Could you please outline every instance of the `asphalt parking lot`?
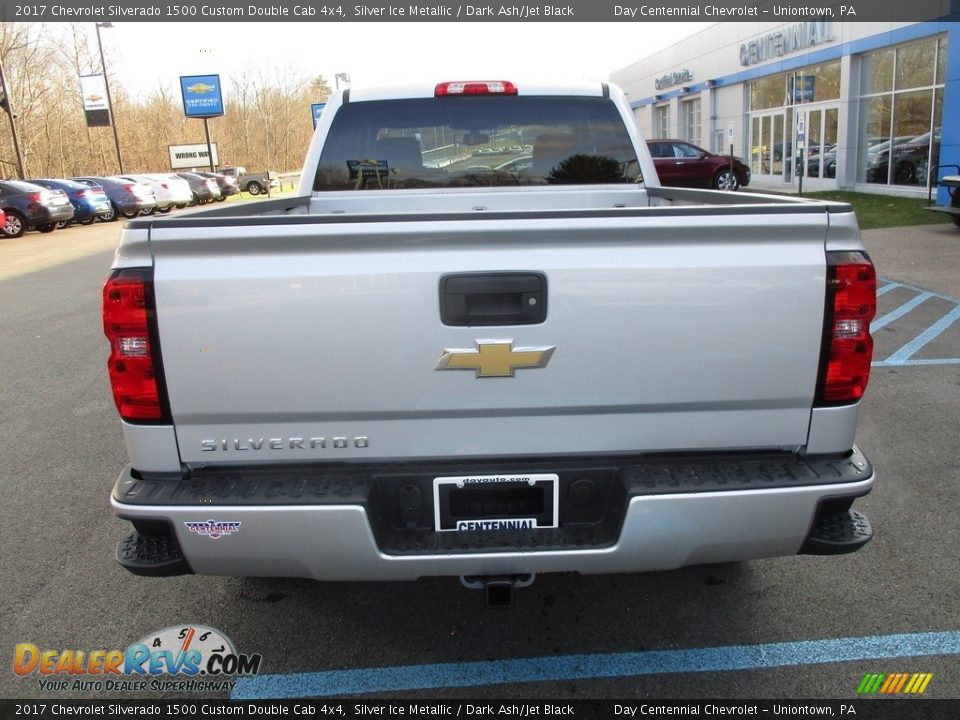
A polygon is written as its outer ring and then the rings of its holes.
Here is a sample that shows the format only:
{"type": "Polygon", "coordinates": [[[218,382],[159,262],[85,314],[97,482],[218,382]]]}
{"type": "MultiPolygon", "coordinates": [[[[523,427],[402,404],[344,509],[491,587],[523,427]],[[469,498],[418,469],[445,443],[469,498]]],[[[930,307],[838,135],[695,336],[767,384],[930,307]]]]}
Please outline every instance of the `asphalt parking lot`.
{"type": "Polygon", "coordinates": [[[263,654],[263,675],[232,687],[233,697],[356,695],[482,698],[853,698],[865,673],[933,673],[924,697],[960,698],[960,459],[960,229],[947,225],[865,232],[865,241],[881,277],[874,366],[860,421],[858,443],[874,464],[879,484],[859,505],[877,530],[875,540],[857,554],[837,557],[795,557],[649,574],[605,576],[547,575],[519,594],[513,610],[486,610],[479,596],[451,579],[427,579],[405,584],[322,584],[309,581],[202,577],[153,579],[130,576],[114,562],[114,548],[128,525],[114,518],[106,498],[126,458],[104,368],[107,348],[99,321],[100,287],[109,266],[119,224],[99,224],[0,242],[0,441],[3,501],[0,612],[3,622],[0,698],[126,697],[126,692],[44,691],[35,676],[19,677],[11,669],[15,644],[32,643],[42,649],[118,649],[163,628],[196,624],[222,629],[242,652],[263,654]]]}

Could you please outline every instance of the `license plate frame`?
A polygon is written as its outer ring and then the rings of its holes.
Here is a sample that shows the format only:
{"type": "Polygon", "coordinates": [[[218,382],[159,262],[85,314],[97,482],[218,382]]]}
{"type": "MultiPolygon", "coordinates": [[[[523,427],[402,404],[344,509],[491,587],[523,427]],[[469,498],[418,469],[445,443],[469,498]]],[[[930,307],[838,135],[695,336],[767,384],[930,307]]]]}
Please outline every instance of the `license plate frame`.
{"type": "Polygon", "coordinates": [[[514,531],[557,528],[559,519],[559,476],[554,473],[504,473],[495,475],[482,475],[442,476],[433,478],[434,530],[438,532],[514,531]],[[477,516],[464,516],[462,512],[457,512],[457,505],[474,504],[510,505],[504,498],[513,499],[513,505],[523,505],[525,500],[532,501],[537,512],[523,509],[515,516],[501,508],[499,512],[488,513],[482,512],[477,516]],[[469,498],[458,497],[455,493],[469,494],[469,498]]]}

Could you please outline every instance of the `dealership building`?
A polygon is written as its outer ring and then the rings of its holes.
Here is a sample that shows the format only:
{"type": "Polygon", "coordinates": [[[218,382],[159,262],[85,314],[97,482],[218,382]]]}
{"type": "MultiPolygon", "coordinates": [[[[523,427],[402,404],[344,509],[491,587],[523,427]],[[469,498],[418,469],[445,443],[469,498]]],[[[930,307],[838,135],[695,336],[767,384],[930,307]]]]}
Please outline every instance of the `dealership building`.
{"type": "Polygon", "coordinates": [[[801,174],[805,189],[845,189],[926,196],[931,177],[960,173],[960,65],[960,23],[935,22],[913,23],[837,22],[737,23],[716,23],[682,41],[613,73],[610,80],[622,87],[647,138],[679,138],[716,153],[737,155],[752,167],[752,186],[773,189],[796,188],[801,174]]]}

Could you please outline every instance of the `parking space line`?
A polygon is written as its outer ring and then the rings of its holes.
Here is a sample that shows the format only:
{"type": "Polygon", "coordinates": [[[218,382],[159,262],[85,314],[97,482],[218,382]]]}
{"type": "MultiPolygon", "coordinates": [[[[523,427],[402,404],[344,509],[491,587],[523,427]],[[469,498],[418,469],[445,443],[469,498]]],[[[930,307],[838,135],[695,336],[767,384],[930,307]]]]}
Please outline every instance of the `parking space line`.
{"type": "Polygon", "coordinates": [[[956,305],[950,312],[905,345],[884,361],[888,364],[902,364],[922,348],[941,334],[960,317],[960,305],[956,305]]]}
{"type": "Polygon", "coordinates": [[[948,358],[946,359],[913,359],[900,362],[876,361],[871,364],[872,368],[893,367],[929,366],[942,365],[960,365],[960,358],[948,358]]]}
{"type": "Polygon", "coordinates": [[[876,332],[892,322],[902,317],[927,300],[935,296],[930,292],[923,292],[913,298],[889,313],[871,323],[870,329],[871,333],[876,332]]]}
{"type": "MultiPolygon", "coordinates": [[[[906,283],[897,281],[882,276],[877,278],[879,282],[894,284],[899,287],[912,290],[918,293],[924,293],[929,292],[932,296],[955,303],[960,304],[960,298],[930,290],[906,283]]],[[[884,288],[889,287],[889,285],[885,285],[884,288]]]]}
{"type": "Polygon", "coordinates": [[[549,682],[684,673],[716,672],[882,659],[951,655],[960,655],[960,630],[876,636],[837,638],[808,641],[713,647],[679,650],[567,655],[466,662],[356,669],[241,677],[236,680],[231,700],[344,696],[363,694],[540,682],[549,682]]]}
{"type": "Polygon", "coordinates": [[[877,289],[876,293],[878,297],[883,295],[892,290],[904,286],[897,282],[891,281],[885,285],[877,289]]]}

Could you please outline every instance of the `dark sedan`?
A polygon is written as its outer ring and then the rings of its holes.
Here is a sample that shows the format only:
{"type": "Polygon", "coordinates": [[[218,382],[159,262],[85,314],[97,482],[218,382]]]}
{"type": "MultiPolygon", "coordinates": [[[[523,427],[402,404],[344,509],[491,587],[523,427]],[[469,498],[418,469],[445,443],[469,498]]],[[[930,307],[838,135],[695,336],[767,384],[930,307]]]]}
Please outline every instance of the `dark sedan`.
{"type": "Polygon", "coordinates": [[[189,204],[193,205],[207,203],[215,200],[219,200],[222,196],[219,186],[215,180],[211,178],[207,178],[195,173],[185,173],[176,173],[177,176],[185,180],[189,183],[193,196],[193,201],[189,204]]]}
{"type": "Polygon", "coordinates": [[[73,219],[74,209],[65,193],[58,190],[51,190],[25,181],[9,180],[0,182],[0,204],[6,215],[6,222],[2,230],[6,236],[15,238],[20,237],[29,229],[36,229],[42,232],[50,232],[56,229],[57,223],[73,219]]]}
{"type": "Polygon", "coordinates": [[[210,179],[214,179],[221,191],[221,197],[215,199],[224,200],[229,196],[239,193],[240,191],[237,178],[224,175],[220,173],[214,173],[197,171],[194,174],[210,179]]]}
{"type": "Polygon", "coordinates": [[[661,184],[665,186],[680,186],[703,187],[727,190],[736,190],[749,184],[751,176],[750,168],[740,159],[734,157],[731,171],[731,157],[713,154],[687,141],[671,139],[656,139],[647,141],[661,184]]]}
{"type": "Polygon", "coordinates": [[[121,178],[109,176],[102,177],[89,176],[85,177],[76,177],[71,179],[92,188],[100,186],[111,202],[111,211],[99,216],[100,221],[109,221],[116,220],[119,213],[131,219],[140,214],[140,211],[154,209],[157,205],[156,198],[149,184],[136,182],[121,178]]]}
{"type": "Polygon", "coordinates": [[[74,209],[73,221],[86,225],[93,222],[97,217],[111,212],[110,200],[101,188],[93,188],[82,183],[70,180],[56,179],[34,179],[29,182],[51,190],[62,190],[68,197],[74,209]]]}

